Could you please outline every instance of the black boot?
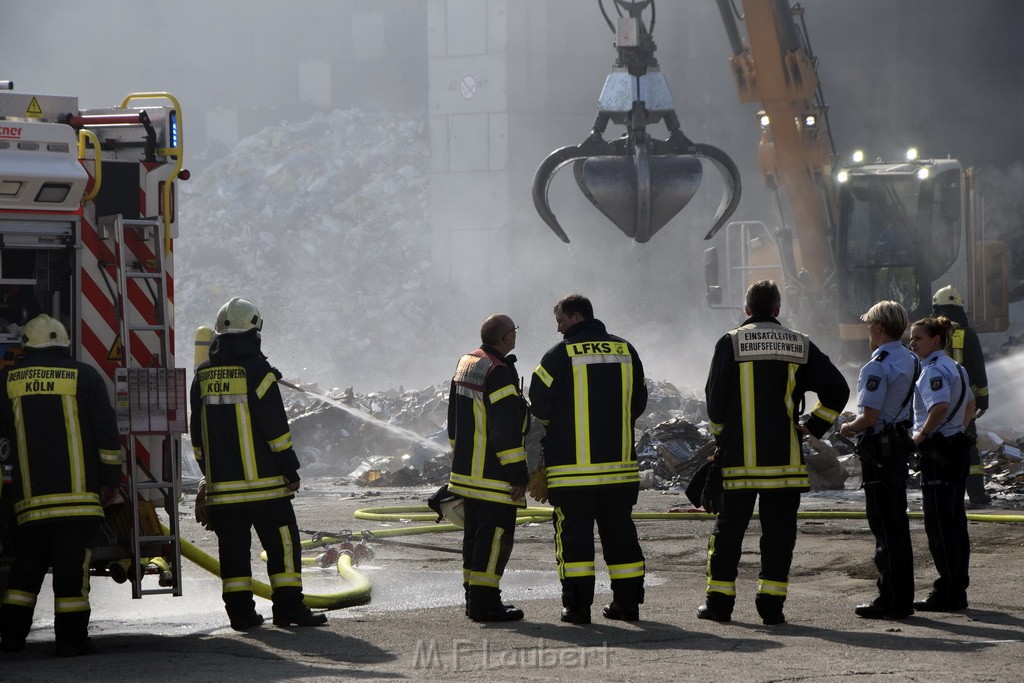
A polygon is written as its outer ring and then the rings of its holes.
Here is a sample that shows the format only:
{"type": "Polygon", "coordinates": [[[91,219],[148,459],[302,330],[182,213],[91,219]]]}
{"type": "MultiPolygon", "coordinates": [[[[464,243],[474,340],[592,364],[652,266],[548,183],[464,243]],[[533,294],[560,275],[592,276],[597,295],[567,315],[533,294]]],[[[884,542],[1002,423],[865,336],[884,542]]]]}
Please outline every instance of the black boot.
{"type": "Polygon", "coordinates": [[[273,625],[281,627],[295,626],[304,627],[314,627],[324,625],[327,621],[327,615],[321,612],[317,613],[312,612],[304,603],[286,608],[279,608],[276,604],[273,608],[273,625]]]}

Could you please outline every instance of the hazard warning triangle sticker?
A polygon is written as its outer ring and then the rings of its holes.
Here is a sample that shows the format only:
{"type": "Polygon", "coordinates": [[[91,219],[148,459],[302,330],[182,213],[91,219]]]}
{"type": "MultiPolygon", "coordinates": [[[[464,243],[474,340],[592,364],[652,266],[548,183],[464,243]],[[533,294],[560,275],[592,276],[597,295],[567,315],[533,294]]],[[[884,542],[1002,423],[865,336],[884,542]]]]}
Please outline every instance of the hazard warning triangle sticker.
{"type": "Polygon", "coordinates": [[[26,111],[26,117],[33,117],[38,118],[43,116],[43,112],[35,96],[33,96],[26,111]]]}
{"type": "Polygon", "coordinates": [[[108,351],[107,360],[116,362],[122,360],[122,342],[119,333],[108,351]]]}

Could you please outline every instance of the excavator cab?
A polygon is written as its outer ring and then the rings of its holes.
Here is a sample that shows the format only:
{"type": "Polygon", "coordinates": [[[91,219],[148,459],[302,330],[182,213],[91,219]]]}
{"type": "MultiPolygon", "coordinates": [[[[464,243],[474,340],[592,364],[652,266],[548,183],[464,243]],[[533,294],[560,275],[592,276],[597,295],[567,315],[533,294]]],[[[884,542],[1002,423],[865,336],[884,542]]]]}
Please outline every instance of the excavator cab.
{"type": "Polygon", "coordinates": [[[702,157],[720,169],[725,185],[723,197],[713,220],[712,233],[718,230],[734,212],[740,200],[740,177],[734,162],[721,150],[709,145],[691,142],[682,132],[668,85],[654,57],[655,45],[652,38],[655,18],[654,0],[612,0],[619,15],[614,25],[601,0],[599,4],[606,21],[615,34],[618,57],[599,97],[599,112],[590,134],[581,144],[556,149],[537,168],[533,186],[533,199],[538,214],[564,243],[570,241],[551,209],[548,199],[548,187],[557,169],[571,162],[577,184],[586,197],[627,236],[640,243],[646,242],[688,204],[695,194],[702,179],[702,157]],[[627,131],[617,140],[605,140],[603,136],[609,122],[624,126],[627,131]],[[663,121],[670,135],[664,140],[656,139],[647,132],[647,127],[663,121]],[[650,21],[645,24],[641,13],[650,8],[650,21]]]}

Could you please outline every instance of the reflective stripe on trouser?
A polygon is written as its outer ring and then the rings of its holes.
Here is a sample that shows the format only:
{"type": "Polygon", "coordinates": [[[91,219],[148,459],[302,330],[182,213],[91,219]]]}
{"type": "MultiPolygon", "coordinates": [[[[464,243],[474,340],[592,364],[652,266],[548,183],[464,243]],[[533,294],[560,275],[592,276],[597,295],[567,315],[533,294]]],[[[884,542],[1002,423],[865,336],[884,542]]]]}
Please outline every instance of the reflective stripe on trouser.
{"type": "Polygon", "coordinates": [[[500,604],[500,581],[513,548],[517,506],[465,498],[463,508],[465,516],[463,542],[463,578],[471,610],[487,610],[500,604]]]}
{"type": "Polygon", "coordinates": [[[255,608],[251,587],[252,528],[256,530],[257,536],[267,555],[266,569],[272,588],[272,600],[275,606],[287,609],[301,605],[302,599],[300,540],[293,508],[289,499],[279,499],[251,505],[221,505],[209,508],[217,536],[222,579],[222,596],[229,616],[239,616],[247,614],[255,608]]]}
{"type": "Polygon", "coordinates": [[[557,492],[554,511],[556,558],[562,589],[563,607],[586,609],[593,604],[595,580],[594,526],[596,522],[601,541],[603,558],[608,569],[614,601],[626,606],[642,604],[644,597],[645,562],[631,514],[637,499],[638,487],[587,487],[583,489],[562,489],[557,492]]]}
{"type": "Polygon", "coordinates": [[[8,577],[8,586],[0,612],[0,620],[4,639],[24,639],[30,629],[37,597],[47,571],[51,566],[55,608],[54,633],[57,641],[80,642],[86,638],[90,615],[89,592],[89,566],[92,554],[90,549],[98,524],[97,520],[53,521],[18,527],[18,551],[8,577]]]}
{"type": "Polygon", "coordinates": [[[800,499],[799,491],[781,490],[756,491],[746,490],[726,490],[723,495],[723,506],[708,544],[707,581],[707,605],[730,612],[736,599],[736,581],[744,536],[753,513],[755,500],[759,501],[761,565],[758,588],[758,604],[765,600],[781,603],[785,598],[796,535],[796,522],[800,499]]]}

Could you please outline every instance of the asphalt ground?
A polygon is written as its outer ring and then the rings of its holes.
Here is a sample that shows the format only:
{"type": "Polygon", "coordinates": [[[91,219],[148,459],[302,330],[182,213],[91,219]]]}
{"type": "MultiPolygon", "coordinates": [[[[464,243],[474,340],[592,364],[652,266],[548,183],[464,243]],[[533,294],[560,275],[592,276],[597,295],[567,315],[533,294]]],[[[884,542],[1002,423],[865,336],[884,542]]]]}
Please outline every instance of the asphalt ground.
{"type": "MultiPolygon", "coordinates": [[[[462,681],[526,680],[875,681],[1020,681],[1024,656],[1024,524],[972,523],[970,608],[960,613],[920,613],[900,622],[861,619],[852,608],[874,597],[873,539],[864,519],[801,519],[786,610],[786,625],[763,626],[753,606],[759,558],[757,521],[749,529],[737,584],[739,596],[731,624],[698,620],[694,611],[704,598],[706,544],[713,520],[642,520],[637,523],[647,562],[647,597],[638,623],[612,622],[600,616],[600,606],[611,599],[600,559],[597,597],[591,626],[560,624],[560,602],[550,522],[521,526],[503,584],[504,598],[526,611],[525,620],[509,624],[477,624],[463,616],[459,533],[405,536],[370,544],[375,554],[358,567],[373,585],[371,603],[330,612],[326,627],[282,629],[270,625],[270,603],[258,598],[257,609],[269,618],[263,627],[241,634],[230,629],[221,604],[219,579],[186,560],[183,568],[184,596],[131,598],[130,587],[101,577],[92,579],[92,635],[99,653],[69,660],[52,656],[52,598],[48,581],[40,596],[34,629],[23,653],[0,653],[0,680],[22,681],[199,680],[314,680],[439,679],[462,681]]],[[[326,531],[395,528],[424,522],[369,522],[353,518],[355,509],[419,504],[429,491],[405,489],[369,491],[326,479],[305,481],[295,505],[301,529],[326,531]]],[[[805,495],[801,510],[863,511],[861,491],[805,495]]],[[[925,597],[934,575],[921,520],[911,520],[919,598],[925,597]]],[[[345,588],[335,569],[305,568],[307,593],[331,593],[345,588]]],[[[636,510],[662,513],[686,503],[682,494],[644,490],[636,510]]],[[[182,522],[184,537],[213,553],[216,538],[187,517],[182,522]]],[[[254,549],[256,577],[266,575],[254,549]]],[[[1018,514],[1023,511],[996,509],[979,512],[1018,514]]],[[[920,510],[919,497],[912,495],[911,510],[920,510]]]]}

